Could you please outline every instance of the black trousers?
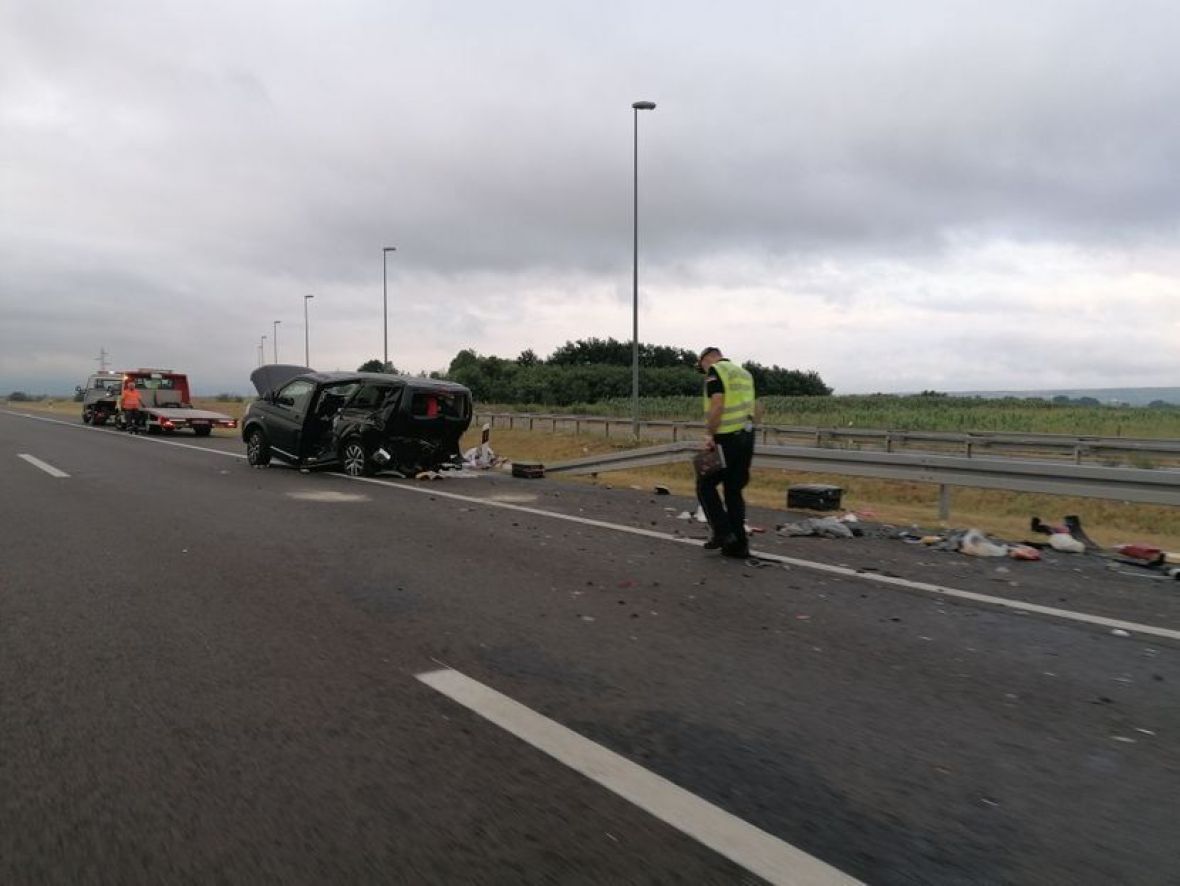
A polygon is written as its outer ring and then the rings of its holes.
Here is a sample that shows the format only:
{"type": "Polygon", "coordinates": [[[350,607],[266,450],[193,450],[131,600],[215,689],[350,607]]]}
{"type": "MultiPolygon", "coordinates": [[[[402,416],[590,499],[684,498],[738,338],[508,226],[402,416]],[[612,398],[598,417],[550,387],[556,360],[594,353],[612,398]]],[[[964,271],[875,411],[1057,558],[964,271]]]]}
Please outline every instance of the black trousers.
{"type": "Polygon", "coordinates": [[[731,535],[740,542],[745,542],[746,507],[742,491],[749,482],[750,468],[754,450],[754,433],[751,429],[732,433],[715,435],[715,442],[724,454],[726,465],[724,470],[709,478],[697,478],[697,496],[715,537],[721,539],[731,535]],[[724,502],[716,487],[720,484],[723,488],[724,502]]]}

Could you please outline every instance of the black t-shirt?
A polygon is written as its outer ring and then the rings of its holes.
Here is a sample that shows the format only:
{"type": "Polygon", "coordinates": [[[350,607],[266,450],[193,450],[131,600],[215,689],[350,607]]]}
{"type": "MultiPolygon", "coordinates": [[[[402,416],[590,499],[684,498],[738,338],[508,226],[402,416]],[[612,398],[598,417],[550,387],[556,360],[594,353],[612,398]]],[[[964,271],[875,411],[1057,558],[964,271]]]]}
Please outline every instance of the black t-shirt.
{"type": "Polygon", "coordinates": [[[710,366],[706,374],[706,396],[710,397],[716,394],[720,394],[724,395],[724,386],[716,371],[715,366],[710,366]]]}

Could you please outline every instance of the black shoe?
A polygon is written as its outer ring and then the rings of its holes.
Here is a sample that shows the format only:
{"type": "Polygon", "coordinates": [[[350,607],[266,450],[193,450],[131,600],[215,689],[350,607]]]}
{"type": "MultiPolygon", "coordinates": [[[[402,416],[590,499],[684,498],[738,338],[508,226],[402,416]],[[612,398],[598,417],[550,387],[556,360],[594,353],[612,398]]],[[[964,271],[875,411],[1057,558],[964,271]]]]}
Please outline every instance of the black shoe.
{"type": "Polygon", "coordinates": [[[721,546],[721,554],[726,557],[740,559],[745,559],[749,557],[749,549],[747,539],[739,539],[731,535],[726,538],[721,546]]]}
{"type": "Polygon", "coordinates": [[[707,550],[716,550],[722,548],[724,543],[724,540],[712,534],[709,539],[703,543],[703,548],[707,550]]]}

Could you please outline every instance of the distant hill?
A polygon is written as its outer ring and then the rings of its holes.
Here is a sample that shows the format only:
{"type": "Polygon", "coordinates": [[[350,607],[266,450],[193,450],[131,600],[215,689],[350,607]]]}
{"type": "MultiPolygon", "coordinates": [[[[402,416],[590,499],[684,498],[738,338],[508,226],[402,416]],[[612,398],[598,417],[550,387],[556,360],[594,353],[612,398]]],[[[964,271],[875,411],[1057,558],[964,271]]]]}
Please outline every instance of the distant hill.
{"type": "Polygon", "coordinates": [[[1002,398],[1006,397],[1051,399],[1057,396],[1065,396],[1073,399],[1090,396],[1104,404],[1118,405],[1145,406],[1158,401],[1180,406],[1180,387],[1143,387],[1135,388],[1060,389],[1011,391],[981,391],[953,392],[957,396],[974,396],[986,398],[1002,398]]]}

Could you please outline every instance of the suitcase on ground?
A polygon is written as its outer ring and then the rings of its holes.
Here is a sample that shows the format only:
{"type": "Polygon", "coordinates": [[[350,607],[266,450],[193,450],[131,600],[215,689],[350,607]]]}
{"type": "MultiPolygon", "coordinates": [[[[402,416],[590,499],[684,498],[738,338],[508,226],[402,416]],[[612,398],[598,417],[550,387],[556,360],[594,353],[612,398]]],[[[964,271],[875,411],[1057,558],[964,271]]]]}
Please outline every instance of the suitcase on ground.
{"type": "Polygon", "coordinates": [[[797,484],[789,486],[786,499],[786,506],[790,509],[804,509],[822,511],[838,510],[841,506],[842,488],[834,485],[818,484],[797,484]]]}

